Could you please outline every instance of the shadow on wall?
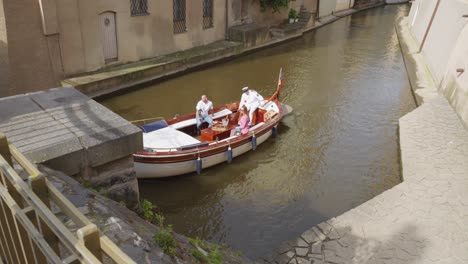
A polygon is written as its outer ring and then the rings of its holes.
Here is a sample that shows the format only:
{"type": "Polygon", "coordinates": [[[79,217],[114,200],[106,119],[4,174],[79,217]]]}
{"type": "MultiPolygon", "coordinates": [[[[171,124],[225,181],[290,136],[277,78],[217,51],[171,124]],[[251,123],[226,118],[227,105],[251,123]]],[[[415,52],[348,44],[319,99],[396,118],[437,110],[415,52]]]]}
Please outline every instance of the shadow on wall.
{"type": "Polygon", "coordinates": [[[9,66],[8,49],[8,45],[2,39],[0,42],[0,97],[2,97],[9,96],[11,91],[10,82],[10,70],[9,66]]]}

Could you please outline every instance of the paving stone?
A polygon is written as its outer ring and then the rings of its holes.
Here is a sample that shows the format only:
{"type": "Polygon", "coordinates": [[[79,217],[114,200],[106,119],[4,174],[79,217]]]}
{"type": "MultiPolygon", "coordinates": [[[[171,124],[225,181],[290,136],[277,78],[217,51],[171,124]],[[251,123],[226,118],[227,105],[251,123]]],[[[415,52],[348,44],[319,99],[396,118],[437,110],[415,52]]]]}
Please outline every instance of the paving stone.
{"type": "Polygon", "coordinates": [[[304,241],[301,237],[300,237],[296,239],[296,247],[309,247],[309,244],[304,241]]]}
{"type": "Polygon", "coordinates": [[[322,242],[318,241],[320,242],[316,242],[312,244],[311,249],[311,253],[316,254],[321,254],[322,252],[322,242]]]}
{"type": "Polygon", "coordinates": [[[309,251],[309,248],[306,248],[298,247],[294,250],[296,251],[296,255],[299,256],[303,257],[308,255],[309,251]]]}
{"type": "Polygon", "coordinates": [[[314,227],[312,228],[316,235],[317,235],[318,239],[322,241],[326,239],[326,236],[316,227],[314,227]]]}
{"type": "Polygon", "coordinates": [[[323,260],[323,255],[321,254],[308,254],[308,258],[314,260],[314,261],[317,260],[323,260]]]}
{"type": "Polygon", "coordinates": [[[311,264],[312,262],[311,260],[304,258],[297,258],[296,260],[298,264],[311,264]]]}
{"type": "Polygon", "coordinates": [[[300,236],[306,241],[306,242],[310,244],[314,242],[319,240],[318,236],[317,235],[313,230],[314,229],[309,229],[300,236]]]}
{"type": "Polygon", "coordinates": [[[332,229],[332,227],[328,224],[325,222],[318,224],[318,228],[320,228],[320,229],[325,236],[327,236],[330,232],[332,229]]]}
{"type": "Polygon", "coordinates": [[[328,250],[323,250],[324,258],[325,261],[328,262],[337,263],[342,264],[340,263],[345,263],[345,261],[336,255],[334,251],[328,250]]]}

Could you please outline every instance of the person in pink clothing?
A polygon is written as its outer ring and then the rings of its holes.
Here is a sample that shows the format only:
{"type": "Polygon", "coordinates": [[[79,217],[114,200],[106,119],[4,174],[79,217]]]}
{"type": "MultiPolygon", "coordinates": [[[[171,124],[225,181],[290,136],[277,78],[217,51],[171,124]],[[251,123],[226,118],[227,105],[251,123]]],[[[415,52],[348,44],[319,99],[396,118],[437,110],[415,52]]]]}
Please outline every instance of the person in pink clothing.
{"type": "Polygon", "coordinates": [[[240,108],[240,112],[241,116],[240,115],[239,121],[237,127],[231,130],[231,136],[232,136],[236,135],[236,131],[240,131],[242,135],[247,134],[249,131],[249,118],[246,106],[245,105],[240,108]]]}

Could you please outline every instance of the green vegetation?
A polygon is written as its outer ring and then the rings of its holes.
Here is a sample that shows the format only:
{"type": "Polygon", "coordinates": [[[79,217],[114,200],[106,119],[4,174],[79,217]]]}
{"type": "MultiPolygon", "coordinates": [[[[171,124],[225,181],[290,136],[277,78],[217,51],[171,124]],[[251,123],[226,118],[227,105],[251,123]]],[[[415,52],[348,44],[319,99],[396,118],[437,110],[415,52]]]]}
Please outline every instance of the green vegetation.
{"type": "Polygon", "coordinates": [[[223,262],[223,258],[220,252],[219,251],[219,247],[217,246],[213,246],[209,245],[205,242],[199,238],[198,237],[194,239],[190,238],[189,241],[190,244],[195,247],[195,248],[191,249],[190,252],[194,257],[202,263],[217,264],[222,264],[223,262]],[[198,247],[202,249],[208,253],[208,256],[206,256],[201,252],[197,248],[198,247]]]}
{"type": "Polygon", "coordinates": [[[289,0],[260,0],[260,5],[262,9],[262,11],[264,11],[268,8],[272,8],[273,10],[273,12],[279,12],[279,9],[288,7],[289,0]]]}
{"type": "Polygon", "coordinates": [[[173,236],[172,233],[172,228],[173,227],[169,226],[165,228],[161,228],[161,229],[154,237],[155,240],[159,246],[166,254],[171,256],[175,255],[177,251],[176,246],[176,241],[173,236]]]}
{"type": "Polygon", "coordinates": [[[155,209],[158,208],[149,201],[145,199],[142,202],[143,218],[151,222],[154,220],[155,214],[155,209]]]}
{"type": "Polygon", "coordinates": [[[177,243],[172,233],[172,227],[171,225],[164,227],[165,217],[159,213],[156,212],[157,206],[145,199],[141,201],[141,207],[142,211],[141,214],[144,219],[152,223],[156,224],[160,227],[160,231],[154,235],[154,239],[161,249],[168,255],[173,256],[178,252],[176,247],[177,243]]]}
{"type": "Polygon", "coordinates": [[[207,256],[206,256],[201,252],[197,249],[195,248],[191,248],[190,251],[191,255],[196,258],[199,262],[204,263],[209,263],[209,260],[207,256]]]}
{"type": "Polygon", "coordinates": [[[165,217],[162,215],[158,213],[157,212],[154,216],[154,220],[159,227],[164,227],[165,217]]]}
{"type": "Polygon", "coordinates": [[[288,18],[294,18],[292,19],[298,18],[298,13],[295,9],[291,8],[288,15],[288,18]]]}

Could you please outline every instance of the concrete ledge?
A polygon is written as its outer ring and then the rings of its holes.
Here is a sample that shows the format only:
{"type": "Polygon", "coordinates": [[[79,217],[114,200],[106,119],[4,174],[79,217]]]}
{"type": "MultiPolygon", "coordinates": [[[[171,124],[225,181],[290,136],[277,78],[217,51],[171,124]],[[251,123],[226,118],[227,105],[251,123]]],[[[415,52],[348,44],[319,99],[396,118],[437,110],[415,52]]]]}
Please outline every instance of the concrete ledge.
{"type": "Polygon", "coordinates": [[[142,134],[141,130],[98,103],[72,88],[56,88],[50,90],[0,99],[0,130],[7,135],[9,141],[25,154],[32,162],[46,164],[54,169],[62,171],[70,175],[76,175],[86,180],[97,183],[101,187],[113,186],[114,182],[104,180],[106,174],[112,173],[129,185],[124,188],[126,193],[133,193],[132,197],[121,197],[138,204],[138,186],[135,187],[136,179],[131,158],[133,153],[142,149],[142,134]],[[129,170],[115,170],[120,160],[129,170]]]}
{"type": "Polygon", "coordinates": [[[407,72],[415,99],[418,105],[420,105],[426,101],[437,97],[438,93],[436,85],[428,68],[423,55],[418,52],[419,46],[410,31],[408,25],[408,17],[404,17],[399,19],[395,22],[395,26],[407,72]]]}
{"type": "Polygon", "coordinates": [[[254,23],[242,25],[232,27],[228,29],[229,40],[239,42],[244,44],[244,47],[251,47],[262,44],[267,42],[271,39],[270,36],[269,27],[264,25],[258,25],[254,23]]]}
{"type": "Polygon", "coordinates": [[[148,60],[107,68],[102,72],[89,74],[68,79],[62,81],[62,85],[67,86],[71,86],[83,93],[93,98],[114,92],[123,89],[158,79],[184,71],[195,67],[238,54],[242,47],[241,43],[226,41],[221,41],[212,44],[148,60]]]}

